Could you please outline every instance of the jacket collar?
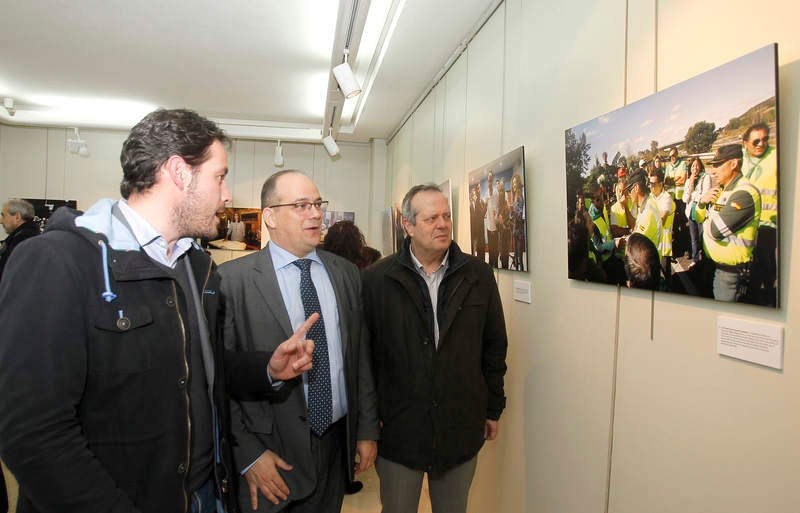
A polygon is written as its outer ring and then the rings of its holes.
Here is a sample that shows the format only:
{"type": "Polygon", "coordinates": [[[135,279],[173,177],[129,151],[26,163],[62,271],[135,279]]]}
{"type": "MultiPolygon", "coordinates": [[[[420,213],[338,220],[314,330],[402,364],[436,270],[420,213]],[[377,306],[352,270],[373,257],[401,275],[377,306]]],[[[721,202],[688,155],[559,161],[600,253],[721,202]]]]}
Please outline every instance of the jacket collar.
{"type": "MultiPolygon", "coordinates": [[[[444,277],[449,276],[468,261],[467,257],[460,249],[455,241],[451,241],[449,248],[448,267],[444,277]]],[[[397,261],[405,267],[417,273],[416,268],[411,257],[410,241],[410,237],[406,236],[403,242],[400,250],[397,255],[397,261]]]]}

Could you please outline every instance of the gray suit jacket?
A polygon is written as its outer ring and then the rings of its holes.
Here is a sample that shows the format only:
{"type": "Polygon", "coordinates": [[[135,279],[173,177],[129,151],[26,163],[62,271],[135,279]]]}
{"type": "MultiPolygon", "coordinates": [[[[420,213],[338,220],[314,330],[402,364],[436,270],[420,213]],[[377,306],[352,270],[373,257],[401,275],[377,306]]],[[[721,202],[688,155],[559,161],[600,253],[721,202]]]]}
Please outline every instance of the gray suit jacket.
{"type": "MultiPolygon", "coordinates": [[[[284,384],[280,397],[269,402],[255,398],[251,401],[231,401],[231,411],[234,459],[239,471],[253,463],[266,449],[270,449],[294,467],[291,471],[280,471],[290,490],[289,501],[301,499],[311,494],[316,486],[316,476],[310,448],[310,430],[306,421],[306,403],[301,379],[297,378],[284,384]]],[[[224,314],[224,341],[226,348],[241,351],[272,350],[294,333],[283,301],[268,246],[260,251],[225,263],[219,267],[224,314]]],[[[356,440],[378,440],[377,402],[371,367],[368,337],[363,315],[360,272],[353,264],[338,256],[323,250],[318,250],[333,285],[339,315],[348,408],[347,423],[347,457],[351,474],[354,463],[356,440]]],[[[249,489],[244,477],[240,476],[239,489],[240,505],[244,511],[250,511],[249,489]]],[[[285,500],[275,507],[259,494],[259,511],[277,511],[286,506],[285,500]]]]}

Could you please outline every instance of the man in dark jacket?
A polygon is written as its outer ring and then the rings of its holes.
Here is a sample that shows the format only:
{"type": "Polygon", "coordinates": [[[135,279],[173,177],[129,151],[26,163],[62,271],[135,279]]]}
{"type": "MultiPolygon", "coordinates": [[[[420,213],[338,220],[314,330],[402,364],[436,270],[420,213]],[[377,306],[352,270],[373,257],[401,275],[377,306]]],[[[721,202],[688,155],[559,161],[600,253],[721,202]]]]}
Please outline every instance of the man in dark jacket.
{"type": "Polygon", "coordinates": [[[21,485],[18,512],[89,512],[196,513],[236,511],[230,450],[227,395],[273,396],[269,379],[291,379],[309,368],[312,343],[302,340],[305,325],[269,357],[269,353],[224,353],[218,330],[219,279],[211,260],[191,239],[216,234],[218,212],[231,197],[224,180],[227,173],[226,136],[214,123],[188,110],[159,110],[147,116],[133,128],[121,151],[123,201],[101,200],[84,214],[61,208],[49,219],[47,232],[20,245],[0,288],[0,391],[0,454],[21,485]]]}
{"type": "Polygon", "coordinates": [[[3,272],[9,257],[14,249],[23,241],[40,233],[39,227],[34,221],[35,213],[33,205],[26,201],[18,199],[12,199],[5,203],[0,214],[0,223],[8,235],[6,239],[0,243],[0,279],[2,279],[3,272]]]}
{"type": "Polygon", "coordinates": [[[384,513],[417,511],[423,476],[427,472],[433,513],[465,513],[469,489],[475,470],[477,455],[485,440],[494,440],[498,433],[498,421],[505,406],[504,381],[507,340],[501,301],[491,268],[475,257],[463,253],[451,239],[452,221],[447,199],[436,185],[416,185],[406,195],[402,203],[403,223],[408,235],[400,252],[376,263],[364,272],[363,283],[365,316],[369,326],[380,419],[382,424],[377,465],[384,513]]]}

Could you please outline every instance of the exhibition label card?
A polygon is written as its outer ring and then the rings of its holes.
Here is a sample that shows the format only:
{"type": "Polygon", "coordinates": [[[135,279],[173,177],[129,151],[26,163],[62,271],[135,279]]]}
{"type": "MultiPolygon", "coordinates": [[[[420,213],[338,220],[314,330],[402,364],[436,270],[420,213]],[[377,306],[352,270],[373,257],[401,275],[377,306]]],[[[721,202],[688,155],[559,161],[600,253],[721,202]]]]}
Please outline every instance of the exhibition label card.
{"type": "Polygon", "coordinates": [[[783,327],[778,325],[748,321],[727,317],[718,317],[717,334],[717,349],[719,354],[778,369],[783,369],[783,327]]]}

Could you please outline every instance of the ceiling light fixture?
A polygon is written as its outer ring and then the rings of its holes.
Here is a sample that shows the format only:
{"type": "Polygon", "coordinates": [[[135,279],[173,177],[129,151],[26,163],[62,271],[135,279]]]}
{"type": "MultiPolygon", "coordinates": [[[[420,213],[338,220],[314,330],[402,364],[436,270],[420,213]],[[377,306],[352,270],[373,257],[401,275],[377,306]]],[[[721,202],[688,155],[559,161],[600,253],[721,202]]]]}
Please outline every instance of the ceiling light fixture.
{"type": "Polygon", "coordinates": [[[3,104],[5,108],[10,116],[14,116],[16,113],[15,103],[13,98],[6,97],[4,100],[3,104]]]}
{"type": "Polygon", "coordinates": [[[275,148],[273,163],[277,167],[282,167],[285,163],[282,151],[281,141],[279,139],[275,148]]]}
{"type": "Polygon", "coordinates": [[[348,62],[349,48],[345,46],[344,51],[344,61],[333,68],[333,73],[344,96],[348,99],[352,98],[360,94],[362,90],[348,62]]]}
{"type": "Polygon", "coordinates": [[[70,153],[79,155],[82,157],[89,157],[89,151],[88,146],[86,141],[81,139],[79,129],[75,126],[74,131],[75,139],[67,139],[67,148],[70,153]]]}
{"type": "Polygon", "coordinates": [[[335,119],[336,113],[336,106],[334,105],[331,118],[331,123],[329,126],[329,132],[327,136],[322,138],[322,142],[324,146],[330,157],[334,157],[340,154],[340,150],[332,134],[333,123],[333,119],[335,119]]]}
{"type": "Polygon", "coordinates": [[[329,128],[329,135],[322,139],[323,144],[326,150],[331,157],[334,157],[340,154],[340,150],[337,144],[332,135],[332,130],[333,129],[329,128]]]}

